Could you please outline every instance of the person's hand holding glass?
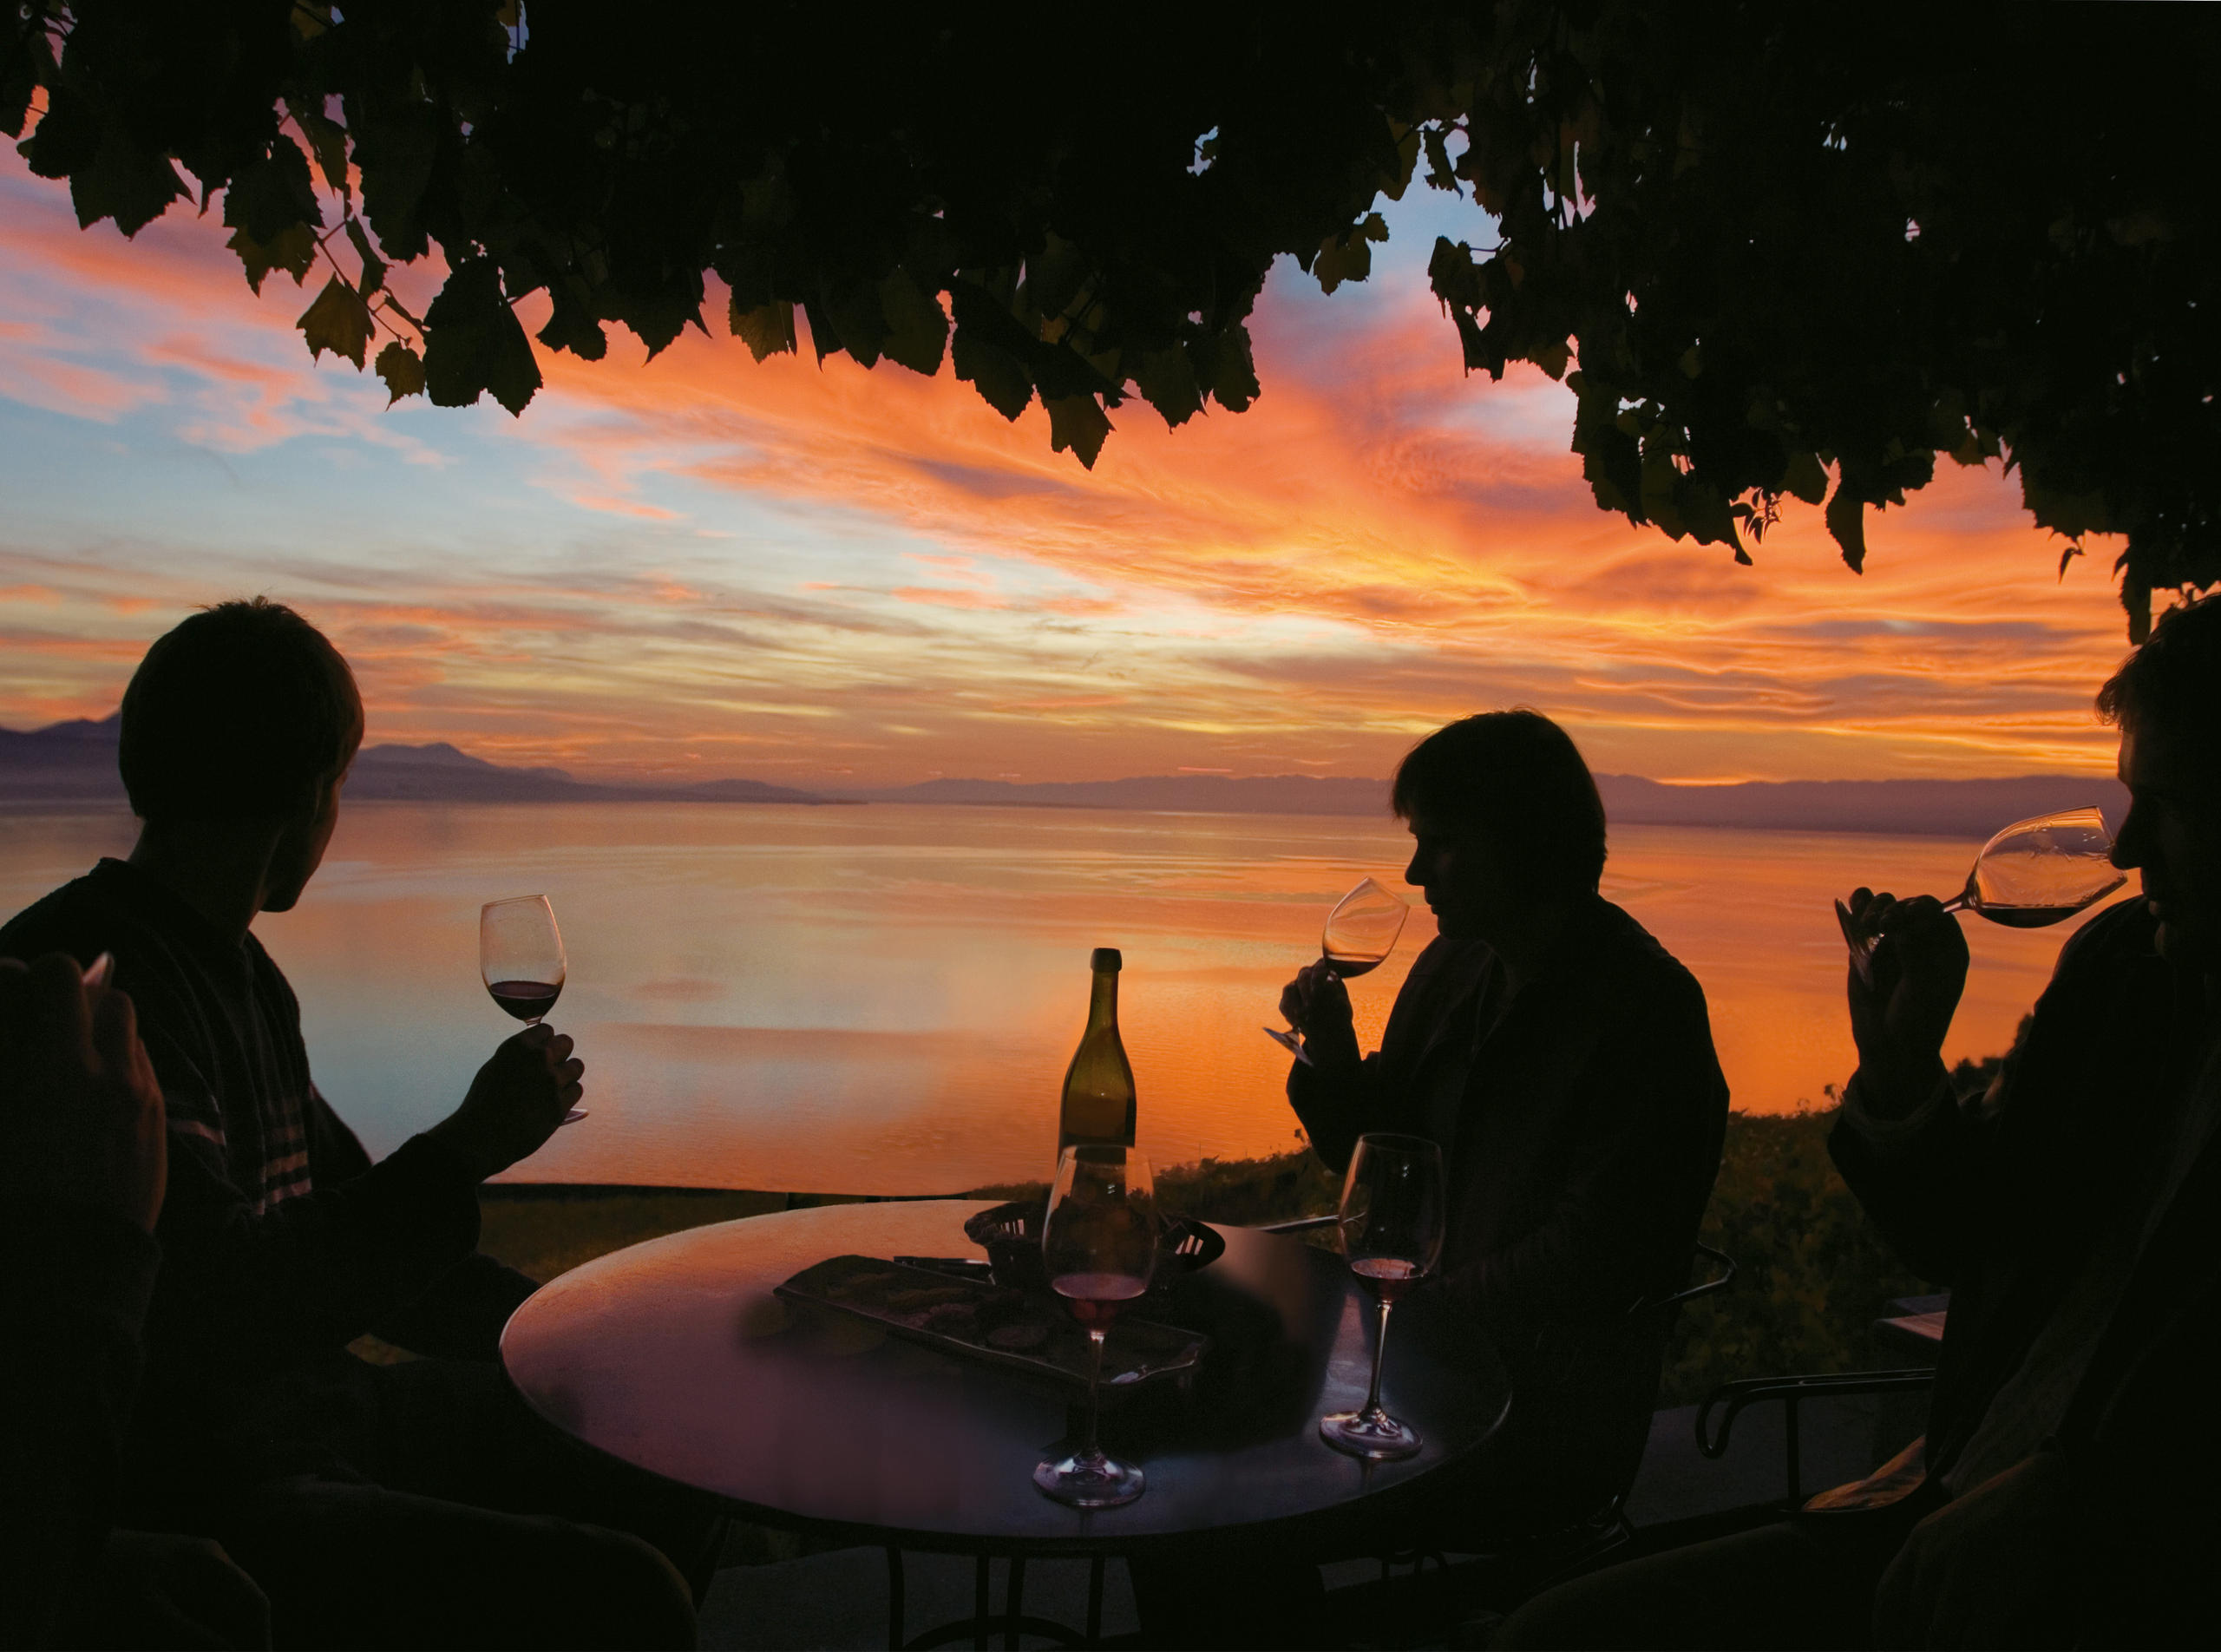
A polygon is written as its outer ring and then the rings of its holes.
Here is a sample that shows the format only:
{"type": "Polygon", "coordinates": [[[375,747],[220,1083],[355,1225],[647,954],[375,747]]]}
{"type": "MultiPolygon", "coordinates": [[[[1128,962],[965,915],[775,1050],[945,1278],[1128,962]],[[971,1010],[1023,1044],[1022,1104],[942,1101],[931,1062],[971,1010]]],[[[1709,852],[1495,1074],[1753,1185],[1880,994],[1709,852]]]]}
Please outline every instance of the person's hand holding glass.
{"type": "Polygon", "coordinates": [[[2056,923],[2089,907],[2125,883],[2126,875],[2112,863],[2113,843],[2100,811],[2093,807],[2021,821],[1997,833],[1981,849],[1960,894],[1945,901],[1927,895],[1904,899],[1861,888],[1835,908],[1850,955],[1848,996],[1854,1039],[1859,1051],[1863,1101],[1884,1116],[1917,1106],[1941,1077],[1943,1046],[1962,993],[1969,961],[1968,944],[1952,914],[1968,909],[2009,928],[2034,928],[2056,923]]]}
{"type": "Polygon", "coordinates": [[[1089,1334],[1090,1343],[1086,1426],[1082,1446],[1064,1459],[1043,1461],[1034,1469],[1034,1483],[1046,1496],[1083,1510],[1121,1506],[1140,1498],[1145,1487],[1143,1470],[1106,1456],[1098,1442],[1098,1387],[1104,1342],[1112,1320],[1148,1290],[1155,1270],[1160,1228],[1147,1158],[1132,1148],[1112,1144],[1073,1144],[1061,1155],[1043,1229],[1043,1258],[1051,1284],[1089,1334]]]}
{"type": "MultiPolygon", "coordinates": [[[[2020,928],[2054,925],[2084,910],[2125,883],[2126,875],[2112,863],[2113,841],[2100,810],[2093,806],[2021,821],[1999,831],[1981,849],[1960,894],[1939,903],[1941,912],[1971,910],[2000,925],[2020,928]]],[[[1846,901],[1836,902],[1837,915],[1855,966],[1866,974],[1887,924],[1894,897],[1860,888],[1846,901]]]]}
{"type": "Polygon", "coordinates": [[[426,1133],[443,1144],[482,1181],[537,1151],[558,1128],[587,1116],[576,1104],[582,1096],[584,1063],[574,1055],[573,1040],[546,1026],[541,1019],[561,991],[567,969],[564,951],[550,905],[543,895],[489,903],[481,913],[481,977],[495,1003],[527,1026],[501,1043],[475,1075],[461,1105],[426,1133]]]}
{"type": "MultiPolygon", "coordinates": [[[[567,975],[567,956],[549,900],[541,895],[490,901],[481,909],[481,976],[491,998],[504,1012],[532,1026],[539,1026],[560,997],[567,975]]],[[[585,1109],[569,1108],[560,1123],[569,1125],[588,1116],[585,1109]]]]}
{"type": "Polygon", "coordinates": [[[1279,1007],[1293,1030],[1261,1029],[1305,1065],[1318,1065],[1307,1043],[1320,1043],[1335,1060],[1357,1057],[1348,996],[1343,982],[1375,968],[1392,953],[1410,910],[1405,901],[1369,876],[1346,893],[1330,911],[1322,931],[1320,960],[1302,969],[1283,991],[1279,1007]]]}
{"type": "Polygon", "coordinates": [[[1395,1302],[1421,1283],[1436,1268],[1443,1247],[1446,1221],[1445,1172],[1440,1148],[1428,1138],[1388,1133],[1361,1135],[1346,1173],[1340,1211],[1340,1236],[1353,1275],[1379,1304],[1379,1321],[1368,1394],[1363,1406],[1355,1411],[1329,1414],[1320,1420],[1319,1432],[1327,1445],[1352,1455],[1379,1461],[1416,1455],[1423,1444],[1416,1430],[1390,1415],[1381,1405],[1381,1386],[1390,1313],[1395,1302]]]}

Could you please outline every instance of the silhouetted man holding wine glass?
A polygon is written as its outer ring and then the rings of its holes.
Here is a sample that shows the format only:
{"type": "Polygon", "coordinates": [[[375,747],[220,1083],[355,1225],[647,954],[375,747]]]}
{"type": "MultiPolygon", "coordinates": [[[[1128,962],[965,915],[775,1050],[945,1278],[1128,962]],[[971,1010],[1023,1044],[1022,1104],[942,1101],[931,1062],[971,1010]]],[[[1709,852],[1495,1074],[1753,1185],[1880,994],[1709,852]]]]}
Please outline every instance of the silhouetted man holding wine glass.
{"type": "Polygon", "coordinates": [[[1415,839],[1405,881],[1423,890],[1439,933],[1410,971],[1375,1054],[1359,1055],[1346,988],[1329,966],[1305,967],[1283,993],[1282,1011],[1302,1032],[1313,1064],[1291,1066],[1287,1093],[1318,1154],[1339,1171],[1365,1131],[1400,1131],[1438,1142],[1448,1165],[1448,1227],[1437,1288],[1484,1331],[1513,1379],[1512,1410],[1497,1434],[1424,1521],[1434,1546],[1549,1531],[1589,1517],[1628,1484],[1646,1444],[1667,1323],[1641,1306],[1682,1286],[1720,1159],[1727,1102],[1700,987],[1632,917],[1599,895],[1607,827],[1595,782],[1569,737],[1542,714],[1522,708],[1467,718],[1427,736],[1399,767],[1392,803],[1415,839]]]}
{"type": "Polygon", "coordinates": [[[2221,1432],[2211,1397],[2221,1363],[2221,602],[2211,598],[2170,614],[2099,693],[2100,714],[2122,729],[2118,770],[2132,799],[2114,845],[2115,865],[2141,871],[2144,896],[2105,909],[2074,934],[1998,1077],[1981,1097],[1954,1095],[1940,1056],[1969,967],[1967,941],[1936,899],[1857,891],[1848,906],[1851,922],[1881,933],[1870,972],[1849,971],[1850,1017],[1861,1059],[1830,1143],[1843,1176],[1905,1263],[1952,1292],[1926,1439],[1870,1481],[1825,1494],[1791,1522],[1608,1570],[1533,1601],[1504,1628],[1510,1645],[2208,1645],[2220,1620],[2221,1432]]]}
{"type": "MultiPolygon", "coordinates": [[[[1428,1495],[1368,1539],[1376,1551],[1411,1546],[1466,1550],[1570,1526],[1600,1512],[1631,1480],[1647,1440],[1668,1324],[1650,1303],[1687,1282],[1699,1223],[1719,1165],[1727,1104],[1700,987],[1632,917],[1597,893],[1607,849],[1604,811],[1591,775],[1570,738],[1539,712],[1521,709],[1469,717],[1425,738],[1399,767],[1392,802],[1416,840],[1405,880],[1424,890],[1439,934],[1412,967],[1375,1054],[1359,1053],[1346,988],[1325,962],[1301,969],[1282,994],[1281,1012],[1303,1035],[1310,1062],[1292,1065],[1287,1093],[1321,1159],[1342,1172],[1362,1134],[1391,1131],[1437,1143],[1447,1166],[1447,1229],[1436,1279],[1423,1287],[1477,1328],[1507,1368],[1514,1395],[1505,1421],[1471,1459],[1430,1477],[1428,1495]]],[[[1184,1611],[1194,1643],[1251,1644],[1257,1596],[1297,1592],[1292,1574],[1229,1600],[1199,1559],[1135,1568],[1137,1598],[1170,1640],[1184,1611]]]]}
{"type": "Polygon", "coordinates": [[[502,1044],[449,1116],[375,1164],[314,1086],[292,989],[250,929],[259,914],[292,909],[323,859],[364,722],[352,673],[326,639],[292,611],[257,598],[197,613],[153,645],[123,698],[119,764],[142,830],[128,860],[107,860],[0,928],[0,954],[114,954],[115,987],[129,993],[168,1115],[168,1190],[158,1231],[165,1261],[147,1314],[145,1380],[123,1455],[124,1516],[135,1523],[214,1536],[270,1596],[276,1644],[691,1644],[691,1603],[673,1564],[702,1562],[712,1525],[706,1503],[587,1457],[524,1412],[495,1363],[500,1328],[534,1282],[477,1253],[477,1183],[539,1148],[581,1093],[570,1039],[535,1026],[502,1044]],[[428,1359],[384,1367],[365,1363],[347,1345],[369,1332],[428,1359]]]}

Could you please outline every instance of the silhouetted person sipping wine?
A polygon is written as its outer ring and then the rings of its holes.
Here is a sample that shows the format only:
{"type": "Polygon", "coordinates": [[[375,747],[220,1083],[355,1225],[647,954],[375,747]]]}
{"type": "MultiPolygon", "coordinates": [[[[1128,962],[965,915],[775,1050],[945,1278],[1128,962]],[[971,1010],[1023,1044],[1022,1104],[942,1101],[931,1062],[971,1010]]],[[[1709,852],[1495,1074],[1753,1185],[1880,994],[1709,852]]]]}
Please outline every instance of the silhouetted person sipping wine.
{"type": "Polygon", "coordinates": [[[1541,1596],[1504,1625],[1504,1644],[1536,1646],[2210,1646],[2220,1624],[2221,1442],[2213,1396],[2221,1362],[2221,602],[2211,598],[2171,613],[2099,692],[2099,712],[2121,728],[2118,770],[2131,798],[2113,849],[2116,867],[2141,871],[2143,895],[2103,910],[2075,932],[1995,1081],[1980,1096],[1955,1095],[1940,1056],[1969,967],[1967,940],[1937,900],[1857,890],[1847,906],[1850,925],[1881,934],[1867,975],[1848,971],[1849,1010],[1860,1059],[1829,1144],[1845,1180],[1905,1264],[1952,1291],[1926,1438],[1870,1480],[1823,1494],[1790,1521],[1612,1569],[1541,1596]]]}
{"type": "MultiPolygon", "coordinates": [[[[1447,1230],[1436,1279],[1425,1285],[1480,1332],[1510,1373],[1514,1394],[1505,1422],[1469,1462],[1433,1476],[1434,1492],[1396,1526],[1367,1536],[1373,1553],[1413,1545],[1453,1550],[1556,1530],[1594,1516],[1631,1481],[1647,1439],[1667,1331],[1666,1314],[1642,1307],[1687,1282],[1699,1223],[1719,1166],[1727,1103],[1700,987],[1634,919],[1597,893],[1606,853],[1606,819],[1594,781],[1571,738],[1539,712],[1521,709],[1470,717],[1431,734],[1406,756],[1393,783],[1392,804],[1415,839],[1405,880],[1424,891],[1439,933],[1412,967],[1374,1055],[1359,1052],[1347,992],[1328,963],[1306,967],[1283,992],[1281,1013],[1302,1032],[1312,1063],[1291,1065],[1287,1093],[1320,1158],[1342,1172],[1361,1133],[1392,1131],[1438,1143],[1447,1166],[1447,1230]]],[[[1259,1645],[1300,1627],[1281,1620],[1252,1630],[1198,1563],[1134,1568],[1137,1594],[1159,1639],[1259,1645]]]]}
{"type": "Polygon", "coordinates": [[[1359,1056],[1347,992],[1330,966],[1305,967],[1283,993],[1282,1013],[1303,1031],[1313,1064],[1291,1066],[1287,1093],[1320,1157],[1340,1171],[1362,1132],[1395,1131],[1437,1141],[1447,1162],[1449,1222],[1437,1288],[1477,1324],[1510,1370],[1515,1394],[1505,1426],[1438,1518],[1462,1535],[1503,1536],[1563,1526],[1589,1514],[1630,1481],[1646,1441],[1667,1326],[1636,1308],[1687,1282],[1698,1226],[1719,1165],[1727,1102],[1700,987],[1634,919],[1597,893],[1606,855],[1606,819],[1594,781],[1571,738],[1541,714],[1523,708],[1465,718],[1426,737],[1399,765],[1392,803],[1414,839],[1405,880],[1423,891],[1438,929],[1399,993],[1378,1053],[1359,1056]]]}
{"type": "Polygon", "coordinates": [[[292,908],[320,864],[339,816],[341,787],[364,734],[363,707],[348,665],[324,636],[292,610],[257,599],[197,613],[153,645],[123,698],[119,765],[142,830],[128,860],[107,860],[0,928],[0,954],[115,954],[115,987],[129,994],[168,1118],[168,1184],[157,1229],[164,1262],[147,1313],[145,1377],[122,1460],[125,1520],[215,1537],[269,1596],[277,1645],[691,1644],[691,1603],[675,1569],[704,1563],[712,1520],[706,1502],[587,1456],[525,1412],[495,1363],[498,1332],[534,1282],[477,1253],[477,1183],[539,1148],[581,1092],[570,1039],[536,1026],[501,1044],[449,1116],[375,1164],[314,1085],[292,989],[250,929],[259,914],[292,908]],[[370,1331],[427,1359],[381,1367],[357,1359],[346,1345],[370,1331]]]}

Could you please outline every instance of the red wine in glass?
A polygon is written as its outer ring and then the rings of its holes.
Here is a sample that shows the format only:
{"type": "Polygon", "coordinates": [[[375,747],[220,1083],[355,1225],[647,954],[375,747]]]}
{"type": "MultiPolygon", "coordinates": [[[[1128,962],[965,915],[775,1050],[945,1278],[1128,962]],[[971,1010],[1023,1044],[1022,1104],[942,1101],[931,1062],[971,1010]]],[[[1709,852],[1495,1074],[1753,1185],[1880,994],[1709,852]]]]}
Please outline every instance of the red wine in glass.
{"type": "Polygon", "coordinates": [[[1116,1314],[1149,1289],[1159,1243],[1152,1175],[1146,1158],[1135,1149],[1113,1144],[1076,1144],[1063,1150],[1042,1228],[1045,1270],[1089,1338],[1086,1426],[1082,1445],[1068,1456],[1040,1461],[1032,1473],[1037,1489],[1055,1500],[1082,1509],[1113,1508],[1131,1503],[1143,1494],[1146,1480],[1142,1467],[1106,1456],[1098,1440],[1098,1385],[1106,1334],[1116,1314]]]}
{"type": "Polygon", "coordinates": [[[1145,1293],[1148,1282],[1121,1275],[1076,1273],[1059,1275],[1052,1281],[1052,1288],[1065,1300],[1074,1318],[1084,1327],[1108,1326],[1127,1305],[1145,1293]]]}
{"type": "Polygon", "coordinates": [[[535,1024],[551,1011],[561,992],[561,984],[525,980],[500,980],[488,983],[488,990],[496,1004],[507,1013],[527,1024],[535,1024]]]}
{"type": "MultiPolygon", "coordinates": [[[[481,908],[481,977],[493,1000],[504,1012],[530,1026],[538,1025],[556,1002],[566,980],[567,960],[549,901],[542,895],[492,901],[481,908]]],[[[585,1109],[569,1109],[561,1123],[567,1125],[588,1116],[585,1109]]]]}
{"type": "Polygon", "coordinates": [[[1421,1282],[1425,1275],[1414,1262],[1399,1258],[1367,1255],[1351,1262],[1352,1272],[1365,1289],[1379,1303],[1392,1305],[1421,1282]]]}
{"type": "MultiPolygon", "coordinates": [[[[1346,980],[1376,969],[1392,953],[1408,914],[1408,906],[1401,898],[1369,876],[1344,895],[1330,911],[1322,930],[1320,961],[1346,980]]],[[[1314,1064],[1297,1029],[1286,1031],[1266,1026],[1263,1031],[1306,1065],[1314,1064]]]]}
{"type": "Polygon", "coordinates": [[[1361,1407],[1321,1417],[1318,1431],[1327,1446],[1371,1461],[1400,1459],[1418,1454],[1423,1444],[1416,1430],[1389,1414],[1381,1404],[1381,1382],[1392,1306],[1431,1275],[1441,1255],[1446,1221],[1444,1165],[1438,1144],[1426,1138],[1387,1133],[1361,1135],[1348,1168],[1339,1214],[1341,1243],[1353,1275],[1379,1304],[1379,1318],[1369,1392],[1361,1407]]]}

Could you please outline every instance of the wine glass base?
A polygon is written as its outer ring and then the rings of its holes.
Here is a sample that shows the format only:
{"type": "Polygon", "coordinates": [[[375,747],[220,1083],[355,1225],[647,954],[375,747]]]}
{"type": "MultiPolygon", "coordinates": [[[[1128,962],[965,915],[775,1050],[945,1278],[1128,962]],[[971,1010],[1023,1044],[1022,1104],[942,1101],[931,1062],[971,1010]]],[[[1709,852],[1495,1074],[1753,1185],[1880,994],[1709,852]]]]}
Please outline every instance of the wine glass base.
{"type": "Polygon", "coordinates": [[[1038,1464],[1033,1473],[1034,1484],[1045,1495],[1071,1506],[1084,1509],[1112,1508],[1130,1504],[1142,1496],[1146,1485],[1143,1469],[1104,1456],[1089,1462],[1076,1455],[1038,1464]]]}
{"type": "Polygon", "coordinates": [[[1320,1419],[1319,1433],[1327,1445],[1344,1453],[1371,1460],[1398,1460],[1416,1455],[1421,1448],[1421,1440],[1415,1430],[1378,1410],[1327,1414],[1320,1419]]]}

